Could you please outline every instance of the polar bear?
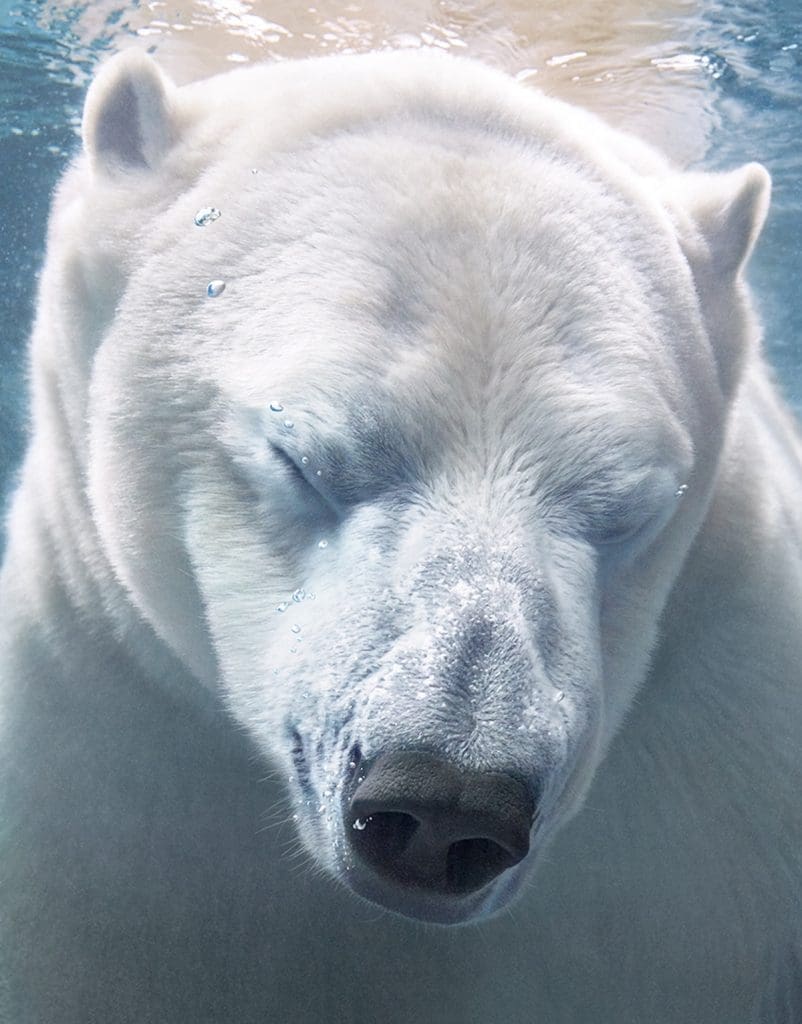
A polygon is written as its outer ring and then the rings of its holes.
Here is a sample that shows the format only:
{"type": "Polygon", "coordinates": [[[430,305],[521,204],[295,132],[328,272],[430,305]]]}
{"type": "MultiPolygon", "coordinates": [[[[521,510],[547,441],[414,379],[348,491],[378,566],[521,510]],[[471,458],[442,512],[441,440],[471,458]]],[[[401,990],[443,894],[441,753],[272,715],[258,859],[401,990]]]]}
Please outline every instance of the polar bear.
{"type": "Polygon", "coordinates": [[[253,1021],[360,1024],[764,1023],[802,1020],[799,917],[802,884],[801,457],[796,431],[768,376],[742,272],[767,210],[769,176],[756,164],[723,175],[681,174],[652,150],[583,113],[470,61],[396,52],[246,68],[177,89],[145,55],[127,51],[102,68],[86,99],[82,152],[55,195],[31,355],[33,435],[11,512],[2,584],[2,1019],[12,1024],[253,1021]]]}

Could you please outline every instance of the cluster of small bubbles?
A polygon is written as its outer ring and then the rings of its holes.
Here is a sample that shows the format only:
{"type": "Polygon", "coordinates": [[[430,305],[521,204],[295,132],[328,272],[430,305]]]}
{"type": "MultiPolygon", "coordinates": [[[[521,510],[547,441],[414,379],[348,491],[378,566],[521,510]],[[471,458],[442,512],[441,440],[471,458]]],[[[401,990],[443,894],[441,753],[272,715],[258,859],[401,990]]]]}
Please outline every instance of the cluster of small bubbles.
{"type": "Polygon", "coordinates": [[[283,411],[284,409],[283,405],[278,402],[274,401],[269,403],[269,407],[270,411],[278,413],[283,411]]]}
{"type": "Polygon", "coordinates": [[[287,429],[293,429],[294,427],[294,421],[293,421],[289,419],[285,419],[283,422],[283,426],[287,429]]]}
{"type": "Polygon", "coordinates": [[[715,80],[719,79],[727,73],[731,74],[731,70],[725,58],[712,51],[707,51],[699,56],[699,63],[702,69],[715,80]]]}
{"type": "Polygon", "coordinates": [[[688,484],[683,484],[678,487],[675,493],[675,497],[681,497],[687,492],[688,488],[688,484]]]}
{"type": "Polygon", "coordinates": [[[328,547],[328,540],[324,539],[321,539],[318,543],[317,545],[319,549],[324,549],[328,547]]]}
{"type": "Polygon", "coordinates": [[[199,227],[204,227],[220,218],[221,212],[217,207],[205,207],[197,211],[194,217],[194,224],[199,227]]]}
{"type": "Polygon", "coordinates": [[[217,279],[212,281],[207,285],[206,292],[207,297],[211,298],[215,298],[221,295],[225,291],[226,285],[225,281],[217,279]]]}

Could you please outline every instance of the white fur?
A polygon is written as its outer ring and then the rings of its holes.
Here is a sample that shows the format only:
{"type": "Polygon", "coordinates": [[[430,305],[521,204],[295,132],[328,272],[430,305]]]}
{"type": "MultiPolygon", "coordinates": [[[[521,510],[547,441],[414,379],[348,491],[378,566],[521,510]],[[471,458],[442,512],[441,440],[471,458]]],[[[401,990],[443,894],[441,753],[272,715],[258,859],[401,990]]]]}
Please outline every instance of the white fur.
{"type": "Polygon", "coordinates": [[[788,1024],[799,1020],[802,841],[800,470],[798,437],[768,378],[741,274],[766,212],[769,176],[756,164],[727,175],[679,175],[657,154],[594,119],[470,62],[396,53],[256,67],[177,89],[142,56],[124,53],[102,70],[86,101],[85,150],[56,195],[32,349],[33,437],[9,521],[9,547],[2,578],[3,739],[3,987],[8,1022],[238,1021],[619,1024],[623,1021],[788,1024]],[[426,929],[364,903],[340,812],[354,744],[368,758],[390,748],[430,749],[468,768],[510,771],[546,787],[528,860],[453,914],[479,928],[426,929]],[[297,869],[280,852],[297,826],[311,863],[297,869]],[[213,204],[222,218],[199,229],[193,214],[213,204]],[[309,779],[297,773],[292,743],[302,743],[309,779]],[[277,835],[259,827],[271,806],[280,817],[277,835]],[[227,281],[218,299],[204,296],[212,279],[227,281]]]}

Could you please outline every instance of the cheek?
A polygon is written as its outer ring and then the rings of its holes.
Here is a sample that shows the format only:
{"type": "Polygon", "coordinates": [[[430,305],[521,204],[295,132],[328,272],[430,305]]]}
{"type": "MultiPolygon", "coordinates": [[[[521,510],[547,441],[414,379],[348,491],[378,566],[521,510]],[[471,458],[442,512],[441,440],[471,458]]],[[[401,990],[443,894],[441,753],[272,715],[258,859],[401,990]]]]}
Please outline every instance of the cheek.
{"type": "Polygon", "coordinates": [[[247,487],[224,477],[214,480],[206,473],[197,475],[185,502],[184,531],[194,578],[198,581],[211,638],[221,669],[223,688],[236,715],[258,738],[263,748],[273,750],[282,716],[302,714],[310,725],[327,720],[334,694],[343,689],[338,680],[360,679],[369,669],[375,639],[383,633],[379,623],[384,607],[368,559],[349,566],[336,533],[312,541],[285,527],[283,519],[261,507],[247,487]]]}
{"type": "Polygon", "coordinates": [[[212,690],[217,685],[217,669],[205,626],[204,607],[185,542],[182,504],[184,459],[178,458],[167,429],[159,445],[149,441],[150,434],[136,417],[119,415],[115,402],[115,394],[98,389],[103,397],[92,402],[88,471],[88,488],[93,521],[115,576],[122,584],[141,615],[198,680],[212,690]]]}
{"type": "Polygon", "coordinates": [[[673,586],[689,552],[705,506],[705,495],[691,495],[690,490],[687,495],[683,494],[675,514],[664,531],[647,550],[623,569],[602,575],[600,626],[606,706],[606,728],[608,742],[621,725],[640,687],[648,675],[652,653],[659,638],[660,623],[673,586]]]}
{"type": "Polygon", "coordinates": [[[197,581],[203,601],[206,622],[221,669],[224,686],[249,684],[265,676],[267,669],[267,655],[277,614],[275,610],[294,578],[294,561],[289,550],[276,545],[249,503],[230,480],[200,471],[194,474],[184,500],[183,534],[194,577],[197,581]]]}

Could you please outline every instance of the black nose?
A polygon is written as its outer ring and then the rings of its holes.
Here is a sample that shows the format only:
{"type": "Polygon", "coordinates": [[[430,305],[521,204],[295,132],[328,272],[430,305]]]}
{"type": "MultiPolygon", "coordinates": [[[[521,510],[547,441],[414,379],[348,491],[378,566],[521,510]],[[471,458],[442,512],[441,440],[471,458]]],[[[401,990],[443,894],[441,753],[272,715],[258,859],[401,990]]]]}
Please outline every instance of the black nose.
{"type": "Polygon", "coordinates": [[[348,833],[357,856],[378,874],[398,884],[440,893],[467,894],[480,888],[523,859],[529,850],[529,835],[535,812],[534,801],[525,784],[505,773],[469,771],[423,752],[405,751],[379,756],[351,798],[348,833]]]}

